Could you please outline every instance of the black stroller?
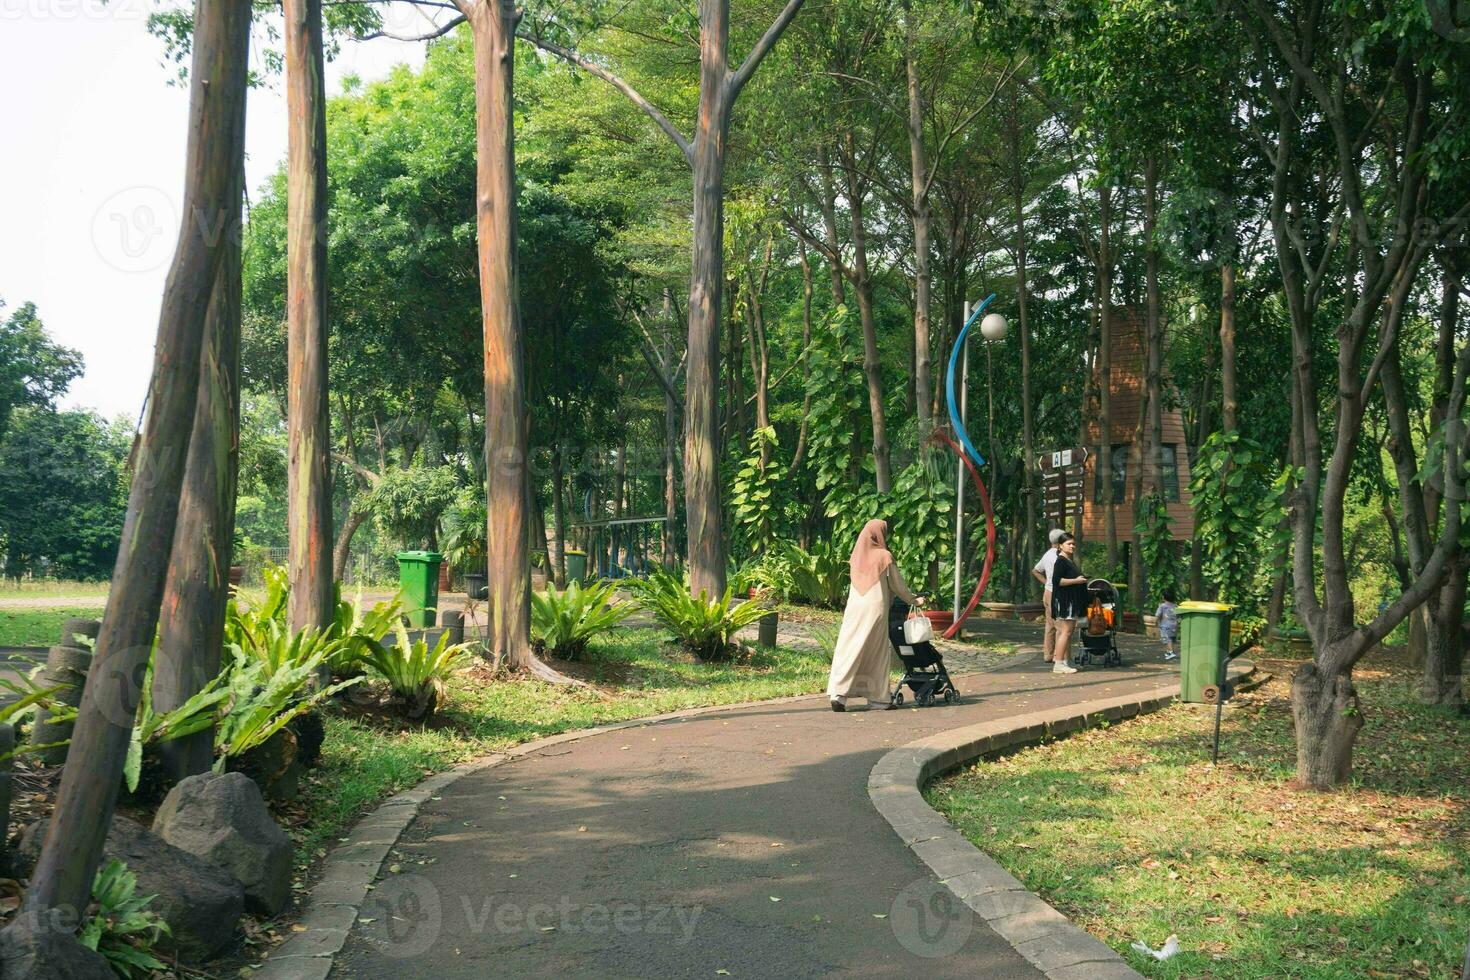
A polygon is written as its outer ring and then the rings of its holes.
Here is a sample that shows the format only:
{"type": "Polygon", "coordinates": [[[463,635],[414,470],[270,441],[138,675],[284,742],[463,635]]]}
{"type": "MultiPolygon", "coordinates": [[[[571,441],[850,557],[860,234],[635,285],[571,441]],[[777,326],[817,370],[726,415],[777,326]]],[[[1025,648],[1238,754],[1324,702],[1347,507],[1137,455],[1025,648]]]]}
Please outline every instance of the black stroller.
{"type": "Polygon", "coordinates": [[[1107,579],[1097,578],[1086,584],[1089,595],[1088,616],[1077,625],[1081,638],[1081,650],[1072,655],[1072,663],[1077,666],[1086,666],[1095,659],[1104,667],[1116,667],[1124,665],[1116,641],[1116,632],[1122,612],[1117,591],[1107,579]]]}
{"type": "Polygon", "coordinates": [[[889,615],[889,634],[892,645],[904,667],[904,674],[898,683],[891,698],[892,705],[902,705],[904,701],[903,687],[908,686],[913,693],[915,702],[920,706],[931,706],[941,697],[947,705],[957,703],[960,696],[948,674],[941,655],[931,642],[927,641],[911,645],[906,642],[903,627],[911,608],[900,599],[895,599],[889,615]]]}

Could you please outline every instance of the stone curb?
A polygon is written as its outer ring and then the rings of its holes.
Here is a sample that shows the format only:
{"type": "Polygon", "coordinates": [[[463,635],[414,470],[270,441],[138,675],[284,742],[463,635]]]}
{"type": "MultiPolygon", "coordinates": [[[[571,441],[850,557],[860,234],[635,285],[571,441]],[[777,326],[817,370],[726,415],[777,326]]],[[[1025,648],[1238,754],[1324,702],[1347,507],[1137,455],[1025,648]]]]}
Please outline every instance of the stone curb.
{"type": "MultiPolygon", "coordinates": [[[[870,799],[894,831],[947,888],[1049,980],[1118,980],[1141,977],[1113,949],[1079,928],[971,843],[923,799],[922,788],[934,778],[978,758],[1159,710],[1175,700],[1181,687],[1175,683],[1116,698],[1090,701],[1034,713],[1019,725],[1015,718],[980,723],[929,736],[888,752],[871,770],[868,785],[870,799]]],[[[1253,662],[1235,661],[1229,675],[1237,681],[1256,672],[1253,662]]]]}
{"type": "Polygon", "coordinates": [[[823,693],[719,705],[705,706],[561,733],[470,760],[432,776],[381,802],[354,825],[345,841],[332,850],[322,866],[322,877],[308,896],[297,925],[304,928],[288,936],[251,975],[259,980],[325,980],[331,970],[334,958],[343,946],[384,860],[425,802],[449,785],[469,774],[508,763],[557,745],[620,730],[643,727],[744,708],[792,703],[825,698],[823,693]]]}

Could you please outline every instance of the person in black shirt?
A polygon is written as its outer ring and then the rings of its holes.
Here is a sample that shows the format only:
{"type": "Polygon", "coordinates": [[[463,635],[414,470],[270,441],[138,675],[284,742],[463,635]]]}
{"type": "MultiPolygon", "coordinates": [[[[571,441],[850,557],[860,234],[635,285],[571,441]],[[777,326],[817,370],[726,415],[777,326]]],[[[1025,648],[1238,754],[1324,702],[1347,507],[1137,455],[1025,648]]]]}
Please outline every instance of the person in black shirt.
{"type": "Polygon", "coordinates": [[[1057,544],[1057,556],[1051,574],[1052,613],[1056,631],[1053,672],[1067,674],[1077,672],[1069,663],[1072,637],[1076,621],[1087,614],[1086,578],[1075,563],[1076,542],[1071,534],[1063,534],[1057,544]]]}

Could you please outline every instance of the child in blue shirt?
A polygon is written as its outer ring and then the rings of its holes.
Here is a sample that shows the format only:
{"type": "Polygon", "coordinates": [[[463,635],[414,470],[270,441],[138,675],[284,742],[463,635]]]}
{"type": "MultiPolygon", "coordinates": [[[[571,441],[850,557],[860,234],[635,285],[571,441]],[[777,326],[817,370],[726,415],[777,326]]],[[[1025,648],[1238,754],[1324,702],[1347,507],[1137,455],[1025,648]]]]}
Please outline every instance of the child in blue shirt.
{"type": "Polygon", "coordinates": [[[1164,661],[1176,659],[1177,655],[1175,648],[1179,626],[1176,595],[1172,589],[1165,588],[1162,595],[1163,600],[1156,610],[1155,616],[1160,635],[1165,645],[1164,661]]]}

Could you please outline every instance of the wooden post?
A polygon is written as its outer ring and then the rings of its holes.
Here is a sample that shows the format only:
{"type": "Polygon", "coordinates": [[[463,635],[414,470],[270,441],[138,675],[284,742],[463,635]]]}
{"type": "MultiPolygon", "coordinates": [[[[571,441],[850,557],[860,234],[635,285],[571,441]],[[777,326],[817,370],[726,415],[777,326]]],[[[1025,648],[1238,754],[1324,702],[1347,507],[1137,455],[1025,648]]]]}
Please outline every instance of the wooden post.
{"type": "Polygon", "coordinates": [[[245,99],[250,6],[247,0],[198,0],[195,17],[186,174],[179,241],[165,286],[146,416],[134,453],[130,497],[109,597],[51,822],[24,902],[30,920],[51,909],[75,918],[85,909],[112,817],[142,680],[158,621],[196,402],[206,319],[219,265],[228,246],[222,230],[238,217],[238,203],[231,205],[242,148],[238,141],[245,99]]]}

